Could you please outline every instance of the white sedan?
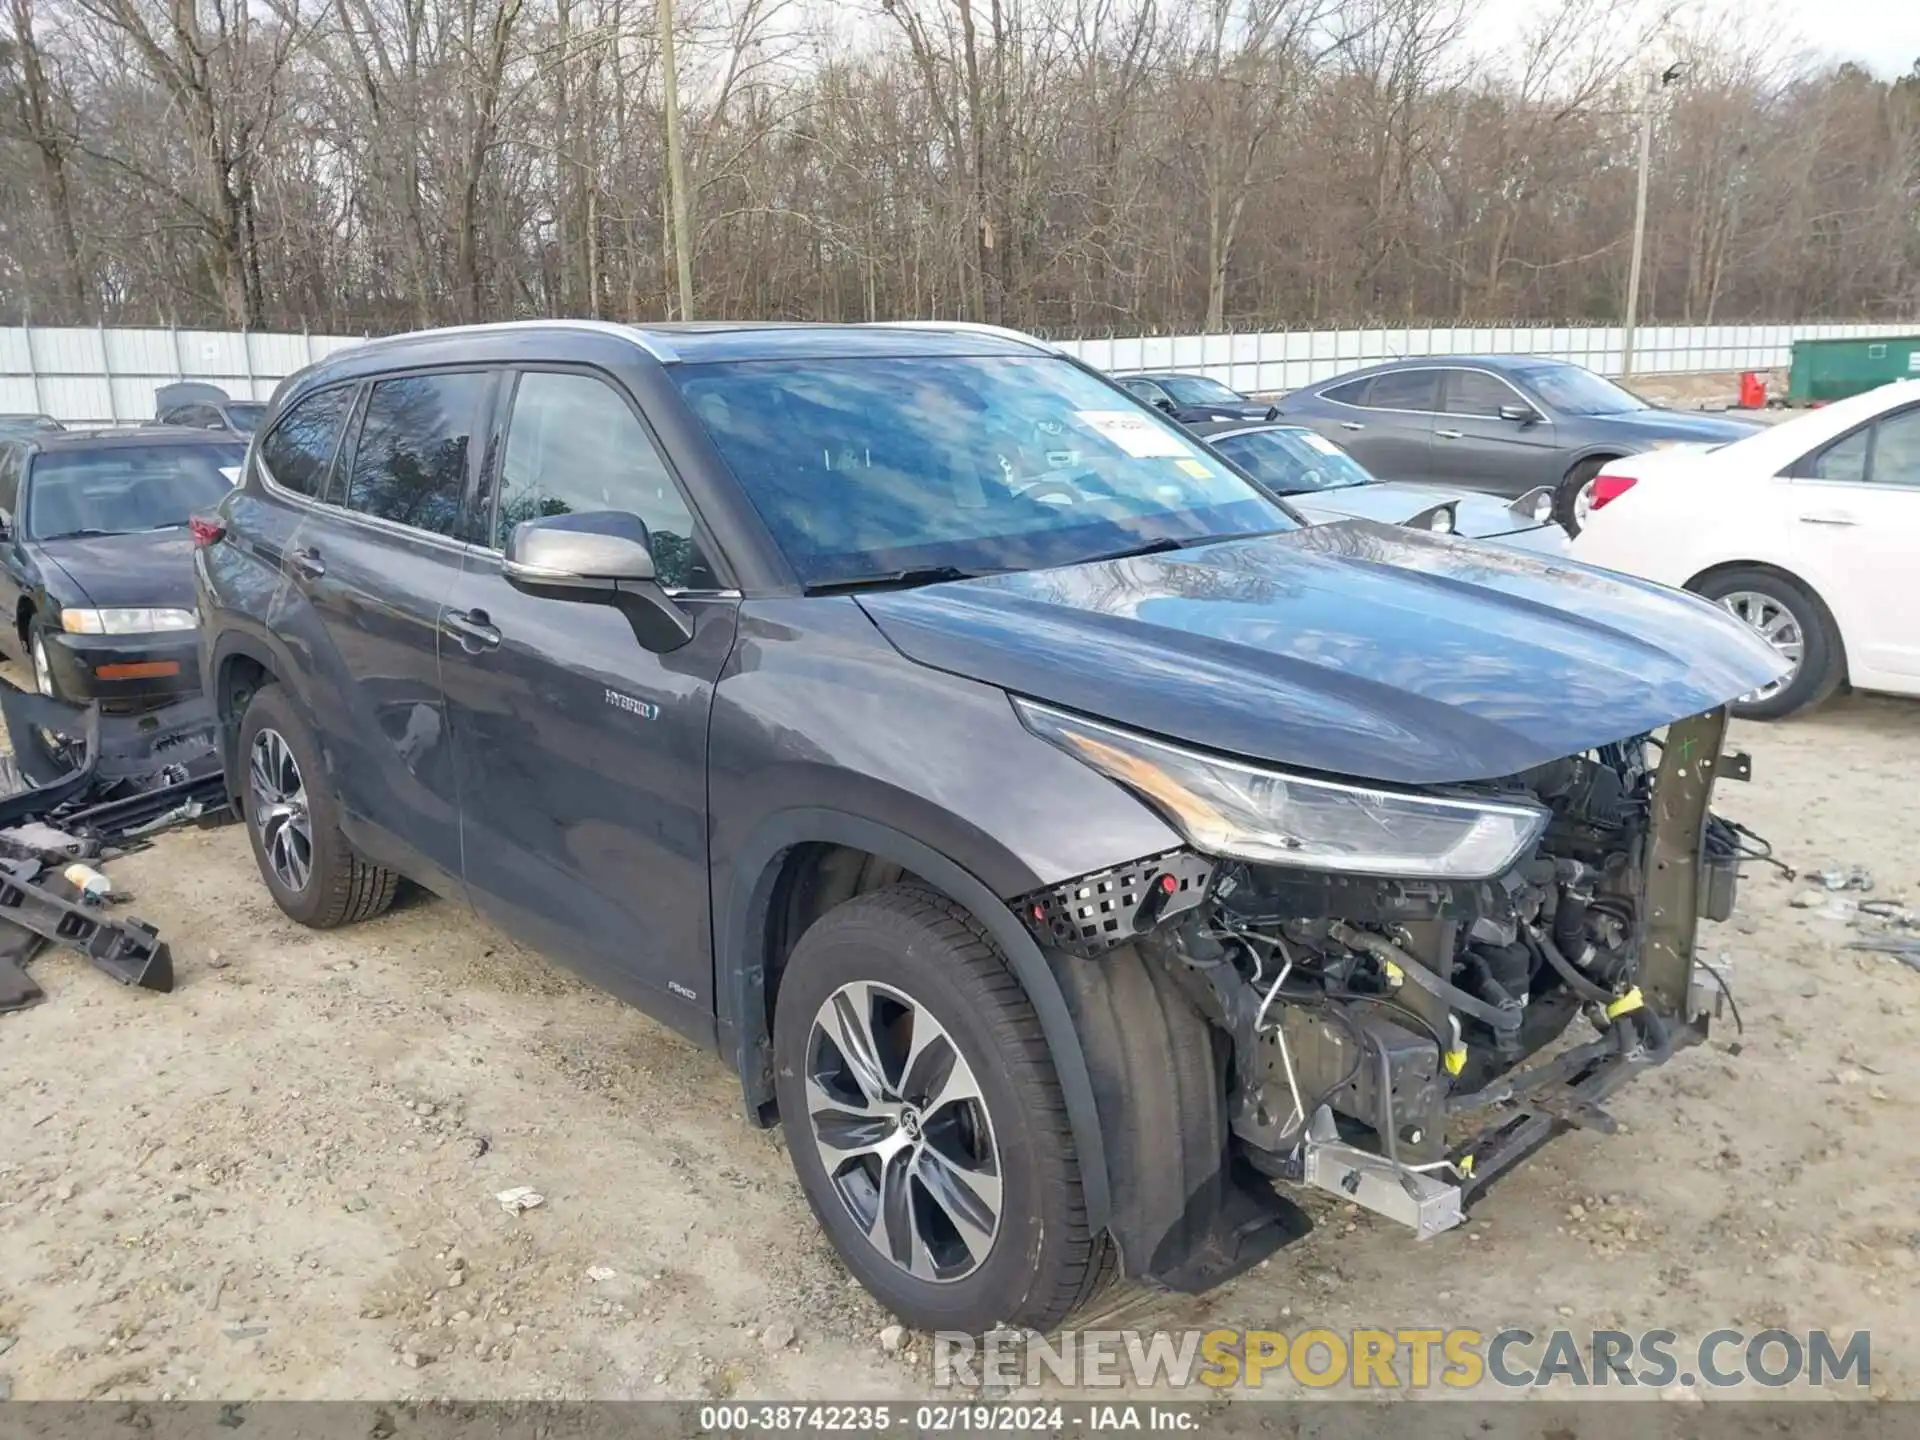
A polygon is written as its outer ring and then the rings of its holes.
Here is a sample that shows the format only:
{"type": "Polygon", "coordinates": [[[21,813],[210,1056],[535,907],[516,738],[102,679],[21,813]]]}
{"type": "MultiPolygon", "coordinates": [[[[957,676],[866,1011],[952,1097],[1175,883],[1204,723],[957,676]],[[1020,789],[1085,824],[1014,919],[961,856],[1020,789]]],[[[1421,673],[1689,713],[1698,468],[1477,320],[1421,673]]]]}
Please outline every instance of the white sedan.
{"type": "Polygon", "coordinates": [[[1737,702],[1736,713],[1773,719],[1817,703],[1845,682],[1859,689],[1920,696],[1920,380],[1907,380],[1849,398],[1724,446],[1647,452],[1607,462],[1582,499],[1591,509],[1570,550],[1574,558],[1695,592],[1718,603],[1759,631],[1794,667],[1782,680],[1737,702]]]}

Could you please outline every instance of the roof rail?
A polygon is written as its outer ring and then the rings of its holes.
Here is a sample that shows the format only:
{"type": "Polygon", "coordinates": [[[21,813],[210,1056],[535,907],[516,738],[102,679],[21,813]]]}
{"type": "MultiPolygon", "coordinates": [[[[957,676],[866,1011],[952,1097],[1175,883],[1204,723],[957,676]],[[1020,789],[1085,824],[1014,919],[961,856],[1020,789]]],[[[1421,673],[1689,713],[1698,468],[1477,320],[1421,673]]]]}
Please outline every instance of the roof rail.
{"type": "Polygon", "coordinates": [[[430,328],[374,338],[363,343],[371,345],[422,338],[447,338],[465,334],[479,335],[546,328],[609,334],[636,344],[662,363],[673,363],[680,357],[664,336],[643,326],[574,318],[556,318],[485,322],[430,328]]]}
{"type": "Polygon", "coordinates": [[[918,329],[939,332],[988,335],[1007,340],[1018,342],[1048,353],[1059,355],[1067,353],[1057,345],[1040,337],[1013,328],[977,322],[938,320],[890,320],[862,322],[871,327],[918,329]]]}

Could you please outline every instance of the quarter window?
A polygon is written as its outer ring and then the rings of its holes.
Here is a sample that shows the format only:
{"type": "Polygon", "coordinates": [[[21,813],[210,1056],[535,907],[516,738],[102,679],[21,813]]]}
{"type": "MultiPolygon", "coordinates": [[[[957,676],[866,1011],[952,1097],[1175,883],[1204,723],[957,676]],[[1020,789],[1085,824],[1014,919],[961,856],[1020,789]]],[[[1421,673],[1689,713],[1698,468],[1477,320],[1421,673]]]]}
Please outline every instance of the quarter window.
{"type": "Polygon", "coordinates": [[[1340,404],[1359,406],[1365,403],[1365,392],[1372,382],[1369,378],[1333,386],[1322,392],[1322,397],[1340,404]]]}
{"type": "Polygon", "coordinates": [[[348,509],[439,535],[454,535],[460,516],[474,426],[492,381],[487,373],[465,373],[411,376],[378,382],[372,388],[352,464],[345,504],[348,509]]]}
{"type": "Polygon", "coordinates": [[[638,516],[647,527],[658,579],[665,588],[716,588],[716,580],[697,543],[692,516],[641,422],[624,399],[602,380],[576,373],[527,372],[519,379],[502,459],[498,507],[492,534],[493,547],[502,550],[516,525],[532,518],[599,511],[625,512],[638,516]]]}
{"type": "Polygon", "coordinates": [[[295,404],[261,443],[260,458],[272,480],[282,488],[313,498],[323,495],[342,427],[353,401],[353,387],[347,386],[320,391],[295,404]]]}
{"type": "Polygon", "coordinates": [[[1500,379],[1479,371],[1454,370],[1445,372],[1443,412],[1452,415],[1498,418],[1502,406],[1520,403],[1518,395],[1500,379]]]}

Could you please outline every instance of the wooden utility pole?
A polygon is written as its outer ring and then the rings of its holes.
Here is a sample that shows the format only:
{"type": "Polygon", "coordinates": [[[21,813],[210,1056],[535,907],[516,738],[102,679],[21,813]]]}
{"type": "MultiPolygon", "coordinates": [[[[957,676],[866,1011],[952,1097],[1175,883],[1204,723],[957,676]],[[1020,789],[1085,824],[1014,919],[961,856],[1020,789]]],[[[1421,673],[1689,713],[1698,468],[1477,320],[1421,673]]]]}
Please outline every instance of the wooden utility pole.
{"type": "Polygon", "coordinates": [[[691,244],[684,162],[681,140],[674,29],[674,0],[656,0],[658,9],[662,63],[672,240],[675,257],[679,311],[678,319],[693,319],[691,244]]]}

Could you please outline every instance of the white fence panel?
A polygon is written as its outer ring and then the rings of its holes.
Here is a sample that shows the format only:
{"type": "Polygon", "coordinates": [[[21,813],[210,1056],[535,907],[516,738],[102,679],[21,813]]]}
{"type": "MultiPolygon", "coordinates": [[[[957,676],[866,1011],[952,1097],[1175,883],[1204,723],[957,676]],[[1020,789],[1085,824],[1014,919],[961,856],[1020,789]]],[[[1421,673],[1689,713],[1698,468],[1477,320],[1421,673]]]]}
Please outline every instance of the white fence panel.
{"type": "MultiPolygon", "coordinates": [[[[46,412],[68,423],[133,423],[153,416],[155,388],[184,378],[215,383],[236,398],[267,399],[280,380],[360,337],[284,333],[68,327],[0,327],[0,412],[46,412]]],[[[1248,393],[1271,394],[1326,380],[1355,368],[1391,359],[1480,353],[1529,354],[1572,361],[1611,376],[1621,374],[1624,336],[1619,326],[1528,326],[1510,327],[1427,327],[1118,337],[1061,343],[1088,363],[1114,373],[1166,368],[1200,371],[1248,393]]],[[[1904,335],[1920,331],[1915,323],[1813,322],[1699,327],[1645,326],[1635,336],[1634,370],[1639,375],[1780,368],[1789,364],[1793,339],[1904,335]]]]}

